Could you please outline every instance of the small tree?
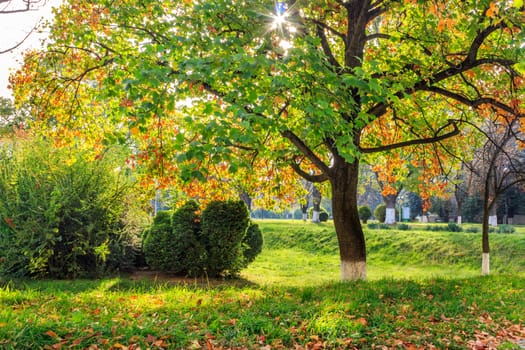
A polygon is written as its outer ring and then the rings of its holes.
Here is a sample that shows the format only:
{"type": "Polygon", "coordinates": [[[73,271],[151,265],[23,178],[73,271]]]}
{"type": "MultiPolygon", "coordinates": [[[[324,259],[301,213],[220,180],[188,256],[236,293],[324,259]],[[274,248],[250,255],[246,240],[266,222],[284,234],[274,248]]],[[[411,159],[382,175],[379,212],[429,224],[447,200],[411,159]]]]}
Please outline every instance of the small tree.
{"type": "Polygon", "coordinates": [[[367,206],[360,206],[358,209],[360,219],[366,224],[368,220],[372,217],[372,213],[369,207],[367,206]]]}

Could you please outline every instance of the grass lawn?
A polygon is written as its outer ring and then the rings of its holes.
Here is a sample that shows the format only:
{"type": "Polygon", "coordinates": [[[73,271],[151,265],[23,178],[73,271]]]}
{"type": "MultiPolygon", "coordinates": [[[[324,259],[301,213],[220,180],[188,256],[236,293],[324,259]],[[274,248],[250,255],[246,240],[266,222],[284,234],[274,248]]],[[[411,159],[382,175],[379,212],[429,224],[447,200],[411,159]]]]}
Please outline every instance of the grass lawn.
{"type": "Polygon", "coordinates": [[[328,223],[316,225],[297,221],[259,221],[265,237],[265,249],[252,265],[243,271],[240,280],[191,280],[118,277],[91,281],[0,281],[0,349],[217,349],[221,348],[276,349],[319,349],[323,348],[374,349],[525,349],[525,233],[491,235],[493,276],[479,277],[481,237],[479,233],[428,232],[419,228],[408,231],[384,230],[367,230],[369,281],[340,283],[337,248],[333,227],[328,223]]]}

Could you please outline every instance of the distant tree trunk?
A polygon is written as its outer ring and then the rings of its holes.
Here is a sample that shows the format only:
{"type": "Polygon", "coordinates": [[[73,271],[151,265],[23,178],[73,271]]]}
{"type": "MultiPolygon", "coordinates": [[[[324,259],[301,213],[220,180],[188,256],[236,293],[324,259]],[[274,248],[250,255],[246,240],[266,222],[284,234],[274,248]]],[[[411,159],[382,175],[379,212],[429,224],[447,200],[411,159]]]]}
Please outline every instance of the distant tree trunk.
{"type": "Polygon", "coordinates": [[[308,203],[304,204],[302,204],[300,205],[302,214],[302,219],[303,221],[307,221],[308,217],[308,212],[307,214],[308,208],[308,203]]]}
{"type": "Polygon", "coordinates": [[[313,208],[312,218],[312,222],[317,223],[321,222],[320,221],[320,208],[321,200],[322,198],[321,193],[318,188],[314,185],[313,187],[312,185],[312,193],[311,193],[313,208]]]}
{"type": "Polygon", "coordinates": [[[385,224],[395,224],[396,222],[396,212],[395,207],[396,205],[397,195],[398,194],[394,195],[383,196],[386,206],[385,224]]]}
{"type": "Polygon", "coordinates": [[[495,202],[495,198],[491,200],[488,185],[488,180],[486,180],[487,185],[484,192],[483,199],[483,205],[482,228],[482,275],[490,275],[490,256],[489,233],[489,219],[490,213],[495,202]]]}
{"type": "Polygon", "coordinates": [[[355,161],[349,164],[341,160],[336,160],[330,181],[332,190],[333,212],[333,218],[339,246],[341,265],[341,276],[342,280],[347,280],[366,279],[366,252],[364,235],[358,213],[357,198],[358,174],[359,162],[355,161]]]}
{"type": "Polygon", "coordinates": [[[497,227],[498,223],[497,221],[497,217],[496,204],[492,205],[490,210],[488,220],[488,224],[493,227],[497,227]]]}
{"type": "Polygon", "coordinates": [[[250,196],[247,192],[243,190],[240,194],[239,196],[240,198],[246,205],[250,214],[251,214],[252,204],[252,200],[250,196]]]}

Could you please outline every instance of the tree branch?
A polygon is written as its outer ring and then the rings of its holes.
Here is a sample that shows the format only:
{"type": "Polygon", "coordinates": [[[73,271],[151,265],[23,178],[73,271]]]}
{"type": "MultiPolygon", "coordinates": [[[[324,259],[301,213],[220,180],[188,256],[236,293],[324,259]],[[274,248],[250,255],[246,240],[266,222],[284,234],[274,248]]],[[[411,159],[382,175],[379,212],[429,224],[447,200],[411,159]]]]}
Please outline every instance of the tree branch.
{"type": "Polygon", "coordinates": [[[319,183],[327,181],[329,178],[327,174],[326,173],[318,174],[319,175],[310,174],[301,169],[299,163],[298,165],[295,161],[291,161],[290,165],[295,172],[300,176],[306,180],[313,183],[319,183]]]}
{"type": "Polygon", "coordinates": [[[13,47],[6,49],[0,51],[0,55],[3,54],[7,53],[16,49],[22,45],[33,32],[34,31],[36,27],[33,27],[26,35],[24,38],[15,45],[13,47]]]}
{"type": "Polygon", "coordinates": [[[457,135],[461,132],[460,131],[457,125],[457,121],[453,120],[449,120],[447,124],[446,124],[436,131],[435,136],[427,138],[408,140],[410,141],[405,141],[388,145],[381,146],[369,148],[365,148],[359,147],[360,152],[365,153],[373,153],[386,151],[409,146],[428,144],[436,143],[457,135]],[[438,136],[439,131],[443,130],[449,126],[453,126],[453,130],[447,133],[438,136]]]}
{"type": "Polygon", "coordinates": [[[324,27],[323,27],[318,23],[316,23],[316,31],[318,36],[321,40],[321,44],[323,51],[328,58],[329,61],[332,66],[338,70],[340,70],[342,67],[334,56],[331,49],[326,36],[324,32],[324,27]]]}
{"type": "Polygon", "coordinates": [[[304,155],[323,173],[327,174],[330,172],[330,168],[306,145],[299,137],[290,130],[285,130],[280,132],[282,136],[289,140],[300,152],[304,155]]]}

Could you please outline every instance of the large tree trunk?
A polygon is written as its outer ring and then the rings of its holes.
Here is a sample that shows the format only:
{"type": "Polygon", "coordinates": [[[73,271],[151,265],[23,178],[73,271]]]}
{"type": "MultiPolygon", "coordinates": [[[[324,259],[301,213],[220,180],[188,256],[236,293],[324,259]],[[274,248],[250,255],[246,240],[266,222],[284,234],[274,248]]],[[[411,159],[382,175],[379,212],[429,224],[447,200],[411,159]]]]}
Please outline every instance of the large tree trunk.
{"type": "Polygon", "coordinates": [[[391,195],[391,194],[387,196],[383,196],[384,201],[386,206],[385,224],[395,224],[396,222],[396,212],[395,207],[396,205],[397,195],[391,195]]]}
{"type": "Polygon", "coordinates": [[[334,173],[330,180],[332,191],[332,205],[334,225],[338,239],[341,264],[341,276],[342,280],[347,280],[366,279],[366,251],[364,235],[358,214],[357,199],[358,171],[359,161],[350,164],[346,163],[339,164],[338,167],[333,169],[334,173]]]}

